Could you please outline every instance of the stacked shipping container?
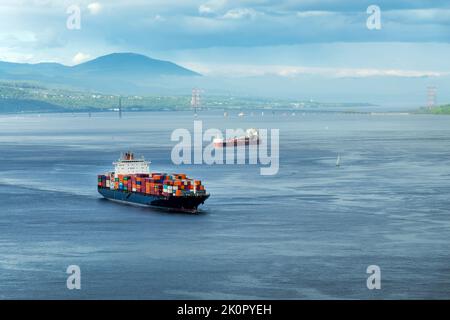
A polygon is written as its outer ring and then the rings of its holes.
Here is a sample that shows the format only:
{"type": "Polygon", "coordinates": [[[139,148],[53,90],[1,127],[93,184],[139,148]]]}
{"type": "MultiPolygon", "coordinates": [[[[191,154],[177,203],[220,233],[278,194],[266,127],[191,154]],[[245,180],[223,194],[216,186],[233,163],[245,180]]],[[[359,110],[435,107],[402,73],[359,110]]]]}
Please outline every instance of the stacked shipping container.
{"type": "Polygon", "coordinates": [[[163,196],[187,196],[199,194],[206,194],[206,191],[200,180],[194,180],[190,179],[184,174],[174,174],[170,175],[162,173],[123,175],[116,175],[113,173],[98,176],[98,188],[108,188],[112,190],[118,190],[126,192],[134,192],[152,195],[163,196]]]}

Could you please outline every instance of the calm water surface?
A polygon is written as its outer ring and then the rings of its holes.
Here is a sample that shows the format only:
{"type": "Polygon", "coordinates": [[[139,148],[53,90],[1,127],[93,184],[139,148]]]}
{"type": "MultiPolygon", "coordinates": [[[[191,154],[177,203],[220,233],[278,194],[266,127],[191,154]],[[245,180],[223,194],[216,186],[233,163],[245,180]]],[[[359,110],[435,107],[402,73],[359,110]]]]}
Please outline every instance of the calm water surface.
{"type": "Polygon", "coordinates": [[[46,115],[0,116],[0,298],[43,298],[208,299],[293,299],[450,298],[450,116],[408,115],[297,114],[293,116],[274,115],[223,118],[220,112],[204,112],[200,116],[205,128],[280,128],[280,170],[276,176],[260,176],[258,166],[241,166],[173,165],[169,157],[173,146],[169,136],[174,128],[193,128],[192,113],[155,112],[151,113],[127,113],[120,121],[114,114],[72,115],[46,115]],[[116,204],[103,199],[96,193],[96,174],[109,170],[121,152],[129,149],[152,160],[152,171],[184,172],[203,181],[211,195],[199,215],[170,214],[163,211],[116,204]],[[72,263],[81,267],[82,290],[66,289],[66,267],[72,263]],[[382,275],[382,290],[368,290],[366,268],[373,264],[380,266],[382,275]],[[341,154],[341,167],[335,167],[337,154],[341,154]]]}

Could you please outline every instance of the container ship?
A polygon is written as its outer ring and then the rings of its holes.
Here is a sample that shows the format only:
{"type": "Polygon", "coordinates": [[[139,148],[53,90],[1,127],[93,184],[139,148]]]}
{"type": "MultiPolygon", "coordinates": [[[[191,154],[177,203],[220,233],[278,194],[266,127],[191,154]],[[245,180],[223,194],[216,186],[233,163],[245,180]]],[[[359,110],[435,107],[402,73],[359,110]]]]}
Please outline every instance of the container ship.
{"type": "Polygon", "coordinates": [[[109,172],[98,176],[98,192],[108,200],[150,207],[156,207],[168,209],[174,211],[194,213],[198,212],[198,207],[206,201],[210,196],[206,191],[200,180],[194,180],[189,178],[184,174],[150,173],[150,162],[142,158],[137,160],[131,152],[123,153],[117,162],[113,162],[114,168],[114,172],[109,172]]]}
{"type": "Polygon", "coordinates": [[[252,128],[246,130],[246,134],[244,136],[231,138],[232,139],[214,139],[213,142],[215,147],[217,148],[233,146],[238,146],[256,144],[256,145],[260,144],[259,133],[257,129],[252,128]]]}

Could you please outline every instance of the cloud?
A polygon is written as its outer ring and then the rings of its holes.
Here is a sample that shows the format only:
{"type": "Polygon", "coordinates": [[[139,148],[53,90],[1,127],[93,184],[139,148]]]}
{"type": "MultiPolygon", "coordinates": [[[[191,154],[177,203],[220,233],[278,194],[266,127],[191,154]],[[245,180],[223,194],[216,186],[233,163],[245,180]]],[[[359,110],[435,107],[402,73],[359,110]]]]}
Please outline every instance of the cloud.
{"type": "Polygon", "coordinates": [[[111,45],[130,45],[130,47],[146,47],[150,50],[162,50],[244,46],[248,47],[290,45],[310,43],[358,42],[449,42],[450,24],[444,25],[437,22],[444,19],[445,10],[438,11],[431,21],[425,25],[411,13],[404,17],[382,9],[382,29],[378,31],[368,30],[366,26],[367,14],[364,8],[356,7],[354,11],[312,10],[282,10],[266,1],[259,1],[259,5],[250,6],[252,1],[246,7],[235,6],[235,2],[214,1],[183,9],[177,8],[173,13],[167,11],[168,7],[164,9],[150,8],[145,5],[138,7],[124,7],[119,10],[112,10],[95,21],[89,21],[97,26],[88,37],[97,37],[111,41],[111,45]],[[158,14],[164,17],[166,23],[152,23],[151,18],[158,14]],[[149,38],[151,33],[151,41],[142,41],[149,38]],[[125,25],[122,21],[129,21],[125,25]]]}
{"type": "Polygon", "coordinates": [[[449,25],[450,17],[450,9],[438,9],[435,8],[431,9],[414,9],[396,10],[388,11],[384,13],[384,17],[391,21],[395,21],[400,22],[406,24],[418,25],[423,24],[440,24],[444,26],[449,25]]]}
{"type": "Polygon", "coordinates": [[[386,76],[397,77],[413,78],[432,77],[439,77],[448,75],[450,73],[431,71],[410,70],[388,69],[344,69],[340,70],[335,70],[335,77],[353,77],[357,78],[362,77],[386,76]]]}
{"type": "Polygon", "coordinates": [[[226,5],[227,1],[225,0],[211,0],[203,4],[198,7],[198,12],[201,14],[211,14],[215,13],[226,5]]]}
{"type": "MultiPolygon", "coordinates": [[[[254,60],[262,59],[264,48],[275,48],[266,54],[264,63],[272,64],[386,69],[450,70],[448,59],[444,57],[440,60],[429,58],[430,54],[437,54],[435,50],[423,50],[419,56],[415,50],[407,49],[400,52],[393,47],[394,43],[433,45],[437,43],[444,45],[450,44],[450,13],[449,2],[409,0],[390,1],[384,0],[377,1],[382,11],[382,29],[376,32],[366,29],[366,4],[372,4],[365,0],[338,1],[288,0],[273,1],[263,0],[183,0],[118,0],[105,2],[100,0],[78,0],[88,15],[96,13],[95,19],[82,19],[82,30],[74,31],[65,29],[65,5],[72,0],[48,0],[48,5],[36,5],[47,0],[1,0],[0,5],[0,46],[9,48],[11,52],[34,55],[34,59],[57,59],[71,64],[73,55],[78,52],[89,52],[92,56],[117,51],[134,51],[165,59],[171,58],[170,53],[191,50],[205,51],[209,49],[220,48],[215,54],[201,58],[185,56],[176,59],[201,61],[207,59],[215,59],[217,63],[258,63],[254,60]],[[330,45],[326,53],[307,48],[302,51],[289,51],[296,45],[330,45]],[[338,55],[335,50],[340,43],[351,44],[352,50],[338,55]],[[368,43],[374,43],[372,50],[361,53],[361,47],[368,43]],[[392,57],[377,64],[372,63],[376,57],[392,57]],[[233,60],[239,50],[246,52],[239,55],[239,59],[233,60]],[[330,60],[340,58],[335,64],[330,60]],[[221,54],[228,48],[227,55],[221,54]],[[438,63],[444,66],[435,67],[438,63]],[[254,48],[251,54],[247,53],[254,48]]],[[[448,53],[450,49],[446,46],[439,52],[448,53]]]]}
{"type": "Polygon", "coordinates": [[[209,14],[214,12],[209,6],[205,5],[200,5],[198,10],[200,14],[209,14]]]}
{"type": "MultiPolygon", "coordinates": [[[[4,0],[11,3],[7,12],[0,20],[0,30],[7,30],[11,33],[28,30],[38,33],[38,42],[42,43],[41,28],[45,26],[54,31],[54,36],[48,40],[53,41],[54,45],[68,46],[76,42],[84,46],[67,51],[69,52],[91,50],[87,48],[94,43],[101,43],[113,47],[120,47],[124,50],[144,50],[150,52],[161,50],[180,50],[198,48],[227,47],[253,47],[291,45],[310,43],[326,43],[349,42],[355,43],[374,42],[427,42],[450,43],[449,9],[416,9],[425,6],[433,6],[436,2],[423,2],[411,0],[409,9],[391,9],[395,6],[384,0],[380,3],[382,14],[382,30],[372,31],[366,28],[367,14],[364,0],[343,1],[325,0],[320,2],[309,0],[284,0],[280,1],[254,0],[239,1],[235,0],[186,0],[181,2],[174,0],[118,0],[108,2],[108,11],[105,2],[98,0],[79,0],[85,8],[89,4],[85,14],[97,12],[95,19],[82,19],[82,29],[78,32],[70,32],[61,27],[62,12],[56,1],[53,6],[22,6],[10,0],[4,0]],[[363,6],[358,1],[364,1],[363,6]]],[[[400,0],[403,6],[396,5],[395,8],[407,7],[406,1],[400,0]]],[[[443,6],[443,2],[439,1],[435,4],[443,6]]],[[[0,12],[4,10],[2,1],[0,12]]],[[[3,46],[11,46],[7,41],[3,46]]]]}
{"type": "Polygon", "coordinates": [[[89,12],[94,15],[98,14],[102,9],[102,5],[101,4],[97,2],[93,2],[93,3],[88,4],[87,9],[88,7],[89,12]]]}
{"type": "Polygon", "coordinates": [[[75,64],[79,64],[91,58],[92,57],[88,54],[85,54],[81,52],[79,52],[73,57],[72,62],[75,64]]]}
{"type": "Polygon", "coordinates": [[[160,22],[165,21],[165,18],[160,15],[155,15],[153,18],[154,21],[160,22]]]}
{"type": "Polygon", "coordinates": [[[440,77],[450,75],[450,72],[423,71],[419,70],[386,69],[366,68],[330,68],[310,67],[283,65],[250,65],[233,64],[219,65],[184,62],[183,65],[189,68],[205,75],[216,76],[239,77],[277,76],[290,78],[307,75],[308,76],[319,76],[331,78],[350,78],[389,77],[414,78],[433,77],[440,77]]]}
{"type": "Polygon", "coordinates": [[[33,58],[34,58],[33,54],[22,53],[18,53],[13,51],[10,51],[10,49],[6,47],[0,47],[0,61],[4,61],[21,63],[28,62],[33,62],[33,58]]]}
{"type": "Polygon", "coordinates": [[[237,9],[232,9],[226,12],[223,16],[224,19],[238,19],[249,18],[253,18],[255,17],[257,13],[255,10],[247,8],[235,8],[237,9]]]}
{"type": "Polygon", "coordinates": [[[35,33],[30,31],[19,31],[14,33],[8,32],[0,32],[0,40],[3,41],[7,41],[16,46],[20,43],[33,43],[37,42],[38,39],[35,33]]]}
{"type": "Polygon", "coordinates": [[[303,18],[313,18],[318,17],[331,16],[336,13],[329,11],[300,11],[296,13],[298,17],[303,18]]]}
{"type": "Polygon", "coordinates": [[[345,1],[339,0],[323,0],[319,1],[315,0],[283,0],[272,3],[268,1],[262,1],[259,7],[268,7],[277,8],[277,10],[290,11],[313,11],[317,10],[321,11],[344,12],[352,12],[364,10],[370,5],[376,4],[380,7],[382,11],[412,9],[443,8],[448,8],[449,6],[448,0],[435,0],[431,1],[415,0],[398,0],[394,1],[390,0],[379,0],[375,1],[371,0],[349,0],[345,1]]]}

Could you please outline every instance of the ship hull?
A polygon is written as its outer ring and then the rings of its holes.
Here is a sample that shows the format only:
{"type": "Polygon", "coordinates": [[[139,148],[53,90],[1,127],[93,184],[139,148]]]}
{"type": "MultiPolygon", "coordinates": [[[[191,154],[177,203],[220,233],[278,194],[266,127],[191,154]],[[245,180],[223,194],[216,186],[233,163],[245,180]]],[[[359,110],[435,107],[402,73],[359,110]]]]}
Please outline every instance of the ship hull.
{"type": "Polygon", "coordinates": [[[168,209],[172,211],[194,213],[198,212],[198,206],[204,203],[209,196],[209,194],[188,196],[171,196],[155,195],[124,191],[120,190],[112,190],[108,188],[103,188],[99,187],[98,192],[105,198],[109,200],[130,204],[148,207],[152,207],[168,209]]]}

